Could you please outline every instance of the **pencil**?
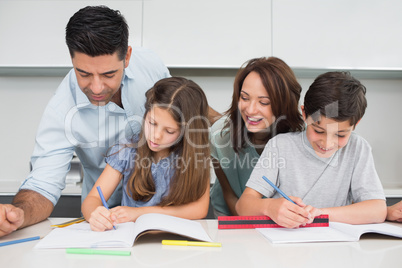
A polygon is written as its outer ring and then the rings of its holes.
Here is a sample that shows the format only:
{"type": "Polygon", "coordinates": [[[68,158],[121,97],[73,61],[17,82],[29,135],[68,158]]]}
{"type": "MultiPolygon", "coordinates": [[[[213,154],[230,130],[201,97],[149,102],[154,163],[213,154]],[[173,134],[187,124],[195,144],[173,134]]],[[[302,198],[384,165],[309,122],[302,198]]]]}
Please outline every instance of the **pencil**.
{"type": "Polygon", "coordinates": [[[283,192],[273,183],[267,178],[264,176],[261,177],[268,183],[280,194],[286,199],[294,204],[298,205],[292,200],[283,192]]]}
{"type": "MultiPolygon", "coordinates": [[[[100,186],[97,186],[97,189],[99,194],[104,207],[109,210],[108,204],[107,203],[105,199],[101,190],[100,186]]],[[[113,226],[113,229],[116,230],[115,226],[113,226]]]]}
{"type": "Polygon", "coordinates": [[[2,246],[4,246],[20,243],[31,241],[38,240],[42,238],[40,236],[36,236],[34,237],[25,238],[21,239],[13,240],[5,242],[1,242],[0,244],[0,248],[2,246]]]}

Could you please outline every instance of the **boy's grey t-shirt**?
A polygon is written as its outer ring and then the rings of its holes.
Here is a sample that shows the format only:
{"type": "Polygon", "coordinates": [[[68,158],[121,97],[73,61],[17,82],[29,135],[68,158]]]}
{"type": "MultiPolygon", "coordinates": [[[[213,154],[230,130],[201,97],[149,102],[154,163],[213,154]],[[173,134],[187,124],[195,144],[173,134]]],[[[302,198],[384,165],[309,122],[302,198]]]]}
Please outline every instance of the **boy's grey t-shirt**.
{"type": "Polygon", "coordinates": [[[366,140],[352,132],[348,144],[339,150],[331,158],[322,158],[317,155],[308,141],[304,130],[303,132],[280,134],[271,139],[267,144],[246,185],[267,197],[277,198],[282,197],[269,184],[262,179],[263,174],[289,196],[294,196],[302,198],[305,204],[318,208],[343,206],[362,201],[374,199],[385,199],[384,192],[375,168],[370,146],[366,140]]]}

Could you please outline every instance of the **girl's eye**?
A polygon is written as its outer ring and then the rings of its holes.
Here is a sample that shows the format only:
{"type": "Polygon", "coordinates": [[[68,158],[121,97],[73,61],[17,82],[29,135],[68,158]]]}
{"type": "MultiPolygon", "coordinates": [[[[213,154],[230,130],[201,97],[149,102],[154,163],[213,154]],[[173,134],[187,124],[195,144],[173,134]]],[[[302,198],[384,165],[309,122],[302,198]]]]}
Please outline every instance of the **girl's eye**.
{"type": "Polygon", "coordinates": [[[246,96],[242,95],[241,94],[240,98],[245,101],[249,100],[248,99],[246,96]]]}
{"type": "Polygon", "coordinates": [[[110,75],[105,75],[106,78],[112,78],[116,75],[112,74],[110,75]]]}
{"type": "Polygon", "coordinates": [[[174,134],[175,132],[176,131],[171,131],[167,130],[165,131],[169,134],[174,134]]]}
{"type": "Polygon", "coordinates": [[[340,138],[344,138],[345,136],[346,135],[341,135],[337,134],[338,137],[340,138]]]}
{"type": "Polygon", "coordinates": [[[270,102],[260,102],[261,105],[266,106],[270,105],[270,102]]]}
{"type": "Polygon", "coordinates": [[[313,130],[318,134],[323,134],[324,132],[323,131],[319,131],[315,129],[313,130]]]}
{"type": "Polygon", "coordinates": [[[156,125],[154,122],[150,121],[149,120],[149,124],[152,125],[156,125]]]}

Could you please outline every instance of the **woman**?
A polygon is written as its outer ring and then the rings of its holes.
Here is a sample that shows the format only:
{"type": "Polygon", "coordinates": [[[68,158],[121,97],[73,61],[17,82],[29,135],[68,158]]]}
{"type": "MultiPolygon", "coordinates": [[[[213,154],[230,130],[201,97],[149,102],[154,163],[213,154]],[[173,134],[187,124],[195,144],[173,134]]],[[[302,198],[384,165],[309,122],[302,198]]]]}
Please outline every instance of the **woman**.
{"type": "Polygon", "coordinates": [[[269,139],[280,133],[303,130],[304,125],[302,117],[298,108],[298,103],[301,91],[301,87],[290,67],[279,58],[271,57],[267,58],[258,58],[249,60],[237,73],[234,84],[234,89],[231,107],[220,120],[211,127],[211,153],[217,180],[211,190],[211,200],[214,210],[215,216],[236,215],[235,205],[245,188],[246,183],[265,146],[269,139]]]}

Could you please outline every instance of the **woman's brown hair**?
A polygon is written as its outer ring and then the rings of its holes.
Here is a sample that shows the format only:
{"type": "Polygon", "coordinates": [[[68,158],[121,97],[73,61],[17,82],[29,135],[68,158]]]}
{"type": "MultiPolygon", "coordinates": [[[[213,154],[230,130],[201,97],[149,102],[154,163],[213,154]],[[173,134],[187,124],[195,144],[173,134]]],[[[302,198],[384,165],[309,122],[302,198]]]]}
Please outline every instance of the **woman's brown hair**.
{"type": "Polygon", "coordinates": [[[304,122],[299,110],[298,105],[302,88],[298,82],[291,68],[285,62],[278,58],[274,57],[267,58],[263,57],[249,60],[240,69],[235,77],[233,94],[231,107],[224,113],[228,116],[224,129],[230,129],[232,146],[237,154],[245,147],[247,142],[252,140],[253,133],[247,131],[245,124],[241,117],[238,106],[240,94],[245,78],[252,72],[256,72],[260,77],[270,99],[272,111],[276,121],[270,126],[269,133],[266,139],[265,144],[271,138],[280,133],[284,133],[294,131],[300,131],[304,129],[304,122]]]}
{"type": "MultiPolygon", "coordinates": [[[[168,195],[164,197],[159,205],[164,206],[186,204],[197,200],[205,193],[210,178],[209,139],[208,103],[205,94],[197,84],[190,80],[179,77],[172,77],[163,79],[157,82],[146,94],[145,114],[144,120],[153,107],[161,108],[170,113],[180,127],[181,134],[176,143],[169,150],[175,154],[175,158],[173,162],[175,171],[170,183],[170,187],[168,195]]],[[[151,172],[151,165],[143,166],[139,165],[140,160],[145,158],[152,159],[153,152],[148,148],[143,126],[138,143],[132,146],[138,146],[134,171],[127,184],[127,194],[137,201],[146,201],[151,199],[155,192],[155,187],[151,172]]]]}

